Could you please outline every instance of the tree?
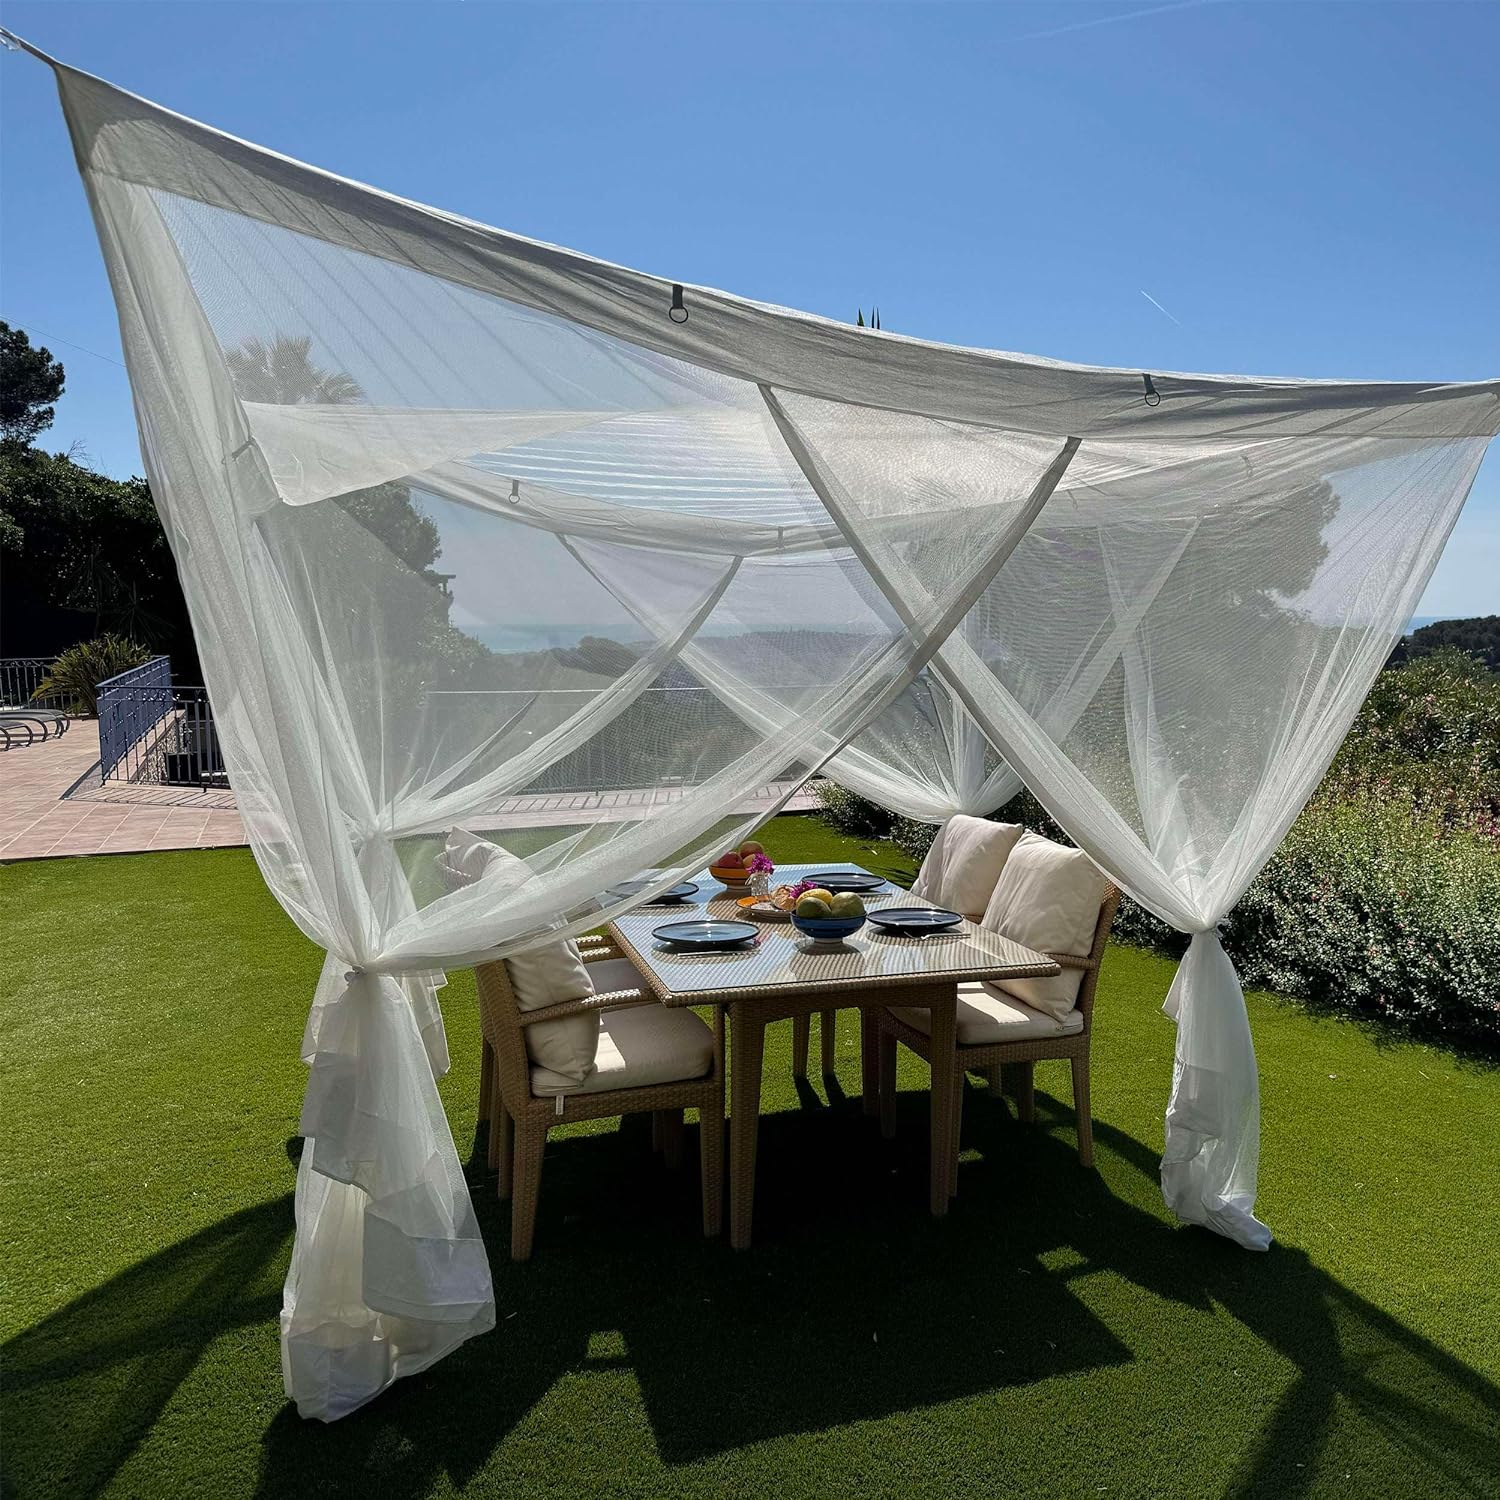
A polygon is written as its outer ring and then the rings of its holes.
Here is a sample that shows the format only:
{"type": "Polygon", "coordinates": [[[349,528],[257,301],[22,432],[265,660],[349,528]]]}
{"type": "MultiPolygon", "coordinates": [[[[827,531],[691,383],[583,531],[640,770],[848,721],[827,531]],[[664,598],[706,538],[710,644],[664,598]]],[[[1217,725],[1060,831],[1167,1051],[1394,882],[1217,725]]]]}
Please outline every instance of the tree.
{"type": "Polygon", "coordinates": [[[65,455],[0,444],[0,542],[5,552],[5,636],[15,649],[46,653],[86,635],[120,634],[180,657],[192,658],[192,640],[175,565],[145,480],[117,481],[87,469],[65,455]],[[39,627],[51,635],[45,642],[35,638],[39,627]]]}
{"type": "Polygon", "coordinates": [[[0,443],[7,447],[25,447],[54,421],[56,402],[64,390],[65,370],[46,348],[32,346],[25,331],[0,320],[0,443]]]}
{"type": "Polygon", "coordinates": [[[1448,647],[1456,647],[1471,654],[1494,672],[1500,672],[1500,614],[1463,619],[1435,621],[1416,630],[1399,642],[1393,652],[1388,665],[1397,666],[1448,647]]]}
{"type": "Polygon", "coordinates": [[[311,336],[278,335],[269,345],[256,336],[245,339],[239,346],[226,352],[225,361],[238,395],[244,400],[280,405],[297,404],[351,404],[363,399],[363,390],[348,373],[323,371],[311,362],[311,336]]]}
{"type": "MultiPolygon", "coordinates": [[[[311,336],[282,335],[269,342],[253,336],[225,353],[225,361],[238,394],[243,400],[280,405],[344,405],[362,402],[365,392],[348,372],[322,370],[311,359],[311,336]]],[[[416,505],[406,485],[393,481],[340,496],[335,503],[381,541],[404,565],[434,581],[430,571],[441,551],[438,528],[416,505]]]]}

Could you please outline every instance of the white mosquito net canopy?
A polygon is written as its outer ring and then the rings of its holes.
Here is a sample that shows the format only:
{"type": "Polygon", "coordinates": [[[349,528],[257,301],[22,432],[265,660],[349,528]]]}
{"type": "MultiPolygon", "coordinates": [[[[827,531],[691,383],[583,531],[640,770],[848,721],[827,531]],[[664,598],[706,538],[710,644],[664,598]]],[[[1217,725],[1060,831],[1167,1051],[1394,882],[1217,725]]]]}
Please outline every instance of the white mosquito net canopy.
{"type": "Polygon", "coordinates": [[[1114,881],[1192,939],[1166,1005],[1178,1028],[1161,1182],[1174,1213],[1256,1248],[1270,1239],[1254,1212],[1259,1100],[1245,1002],[1215,929],[1303,807],[1418,599],[1500,421],[1500,385],[1307,383],[1104,369],[933,345],[663,281],[402,200],[249,145],[54,63],[116,300],[149,479],[179,566],[233,784],[260,870],[289,915],[329,954],[302,1045],[310,1071],[282,1333],[286,1387],[304,1414],[331,1420],[494,1324],[490,1269],[434,1080],[448,1059],[434,991],[442,971],[596,924],[605,888],[647,869],[672,882],[766,814],[735,811],[768,782],[788,786],[818,768],[901,813],[928,820],[993,810],[1024,783],[1114,881]],[[506,827],[507,798],[593,778],[637,793],[613,822],[506,827]],[[437,879],[433,855],[455,826],[484,831],[519,858],[458,892],[437,879]]]}

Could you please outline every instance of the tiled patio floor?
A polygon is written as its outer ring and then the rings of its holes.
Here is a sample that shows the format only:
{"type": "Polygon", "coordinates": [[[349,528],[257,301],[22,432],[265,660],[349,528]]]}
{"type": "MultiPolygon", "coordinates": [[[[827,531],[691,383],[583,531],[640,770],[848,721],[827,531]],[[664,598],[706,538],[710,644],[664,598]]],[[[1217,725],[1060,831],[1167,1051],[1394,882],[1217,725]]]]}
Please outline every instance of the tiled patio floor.
{"type": "MultiPolygon", "coordinates": [[[[0,753],[0,861],[67,856],[242,845],[247,839],[231,792],[99,782],[97,728],[91,721],[78,721],[61,738],[0,753]]],[[[525,795],[507,799],[494,826],[541,827],[561,824],[624,821],[641,817],[647,809],[682,797],[679,788],[650,791],[625,790],[525,795]]],[[[787,791],[787,783],[773,783],[758,789],[737,811],[769,810],[787,791]]],[[[800,790],[785,804],[788,812],[816,806],[813,796],[800,790]]]]}
{"type": "Polygon", "coordinates": [[[138,787],[120,783],[98,784],[98,731],[91,721],[78,721],[61,738],[0,753],[0,860],[245,844],[244,830],[231,795],[221,791],[202,793],[186,788],[138,787]]]}

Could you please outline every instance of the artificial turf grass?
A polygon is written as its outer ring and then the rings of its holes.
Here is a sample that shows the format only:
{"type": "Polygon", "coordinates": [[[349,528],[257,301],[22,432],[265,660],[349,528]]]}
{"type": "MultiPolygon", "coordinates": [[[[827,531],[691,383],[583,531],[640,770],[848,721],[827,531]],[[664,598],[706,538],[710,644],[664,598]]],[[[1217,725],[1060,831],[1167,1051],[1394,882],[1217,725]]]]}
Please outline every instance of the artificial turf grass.
{"type": "MultiPolygon", "coordinates": [[[[0,870],[13,953],[0,1068],[6,1111],[5,1477],[10,1494],[562,1494],[979,1493],[1113,1495],[1476,1494],[1499,1487],[1494,1246],[1497,1074],[1418,1046],[1379,1047],[1357,1029],[1252,995],[1266,1121],[1261,1206],[1280,1243],[1263,1257],[1168,1223],[1155,1180],[1172,1031],[1158,1009],[1172,966],[1133,949],[1111,949],[1101,987],[1094,1069],[1099,1172],[1077,1167],[1064,1065],[1038,1067],[1041,1125],[1028,1132],[976,1088],[967,1100],[959,1201],[945,1222],[925,1215],[925,1105],[920,1065],[903,1055],[901,1132],[889,1147],[841,1093],[792,1086],[787,1025],[768,1034],[755,1249],[742,1256],[700,1239],[692,1146],[678,1175],[650,1155],[642,1121],[563,1132],[548,1151],[535,1261],[517,1268],[504,1259],[508,1223],[474,1135],[477,1047],[472,977],[456,973],[443,996],[455,1066],[442,1088],[495,1263],[498,1329],[334,1428],[299,1421],[279,1392],[275,1317],[290,1238],[293,1135],[304,1077],[295,1050],[320,957],[276,909],[244,850],[34,863],[0,870]]],[[[781,819],[766,840],[782,861],[850,858],[898,873],[900,855],[836,837],[810,819],[781,819]]],[[[839,1076],[857,1090],[857,1027],[840,1017],[839,1076]]]]}

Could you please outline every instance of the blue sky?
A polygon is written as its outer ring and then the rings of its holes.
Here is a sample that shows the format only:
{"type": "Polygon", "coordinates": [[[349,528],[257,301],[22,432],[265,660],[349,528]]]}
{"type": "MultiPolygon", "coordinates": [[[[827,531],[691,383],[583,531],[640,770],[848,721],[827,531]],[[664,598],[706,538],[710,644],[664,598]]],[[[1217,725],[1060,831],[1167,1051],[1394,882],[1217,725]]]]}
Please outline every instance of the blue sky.
{"type": "MultiPolygon", "coordinates": [[[[1468,379],[1500,377],[1500,97],[1495,85],[1500,3],[1277,3],[1273,0],[1035,4],[513,4],[53,3],[0,6],[0,22],[69,62],[231,132],[404,195],[627,264],[846,319],[878,301],[886,327],[914,335],[1100,363],[1315,377],[1468,379]]],[[[22,55],[0,54],[0,315],[33,331],[67,364],[68,382],[51,445],[80,444],[93,464],[119,476],[141,468],[109,293],[48,71],[22,55]]],[[[1490,456],[1419,613],[1453,615],[1500,611],[1500,457],[1490,456]]]]}

